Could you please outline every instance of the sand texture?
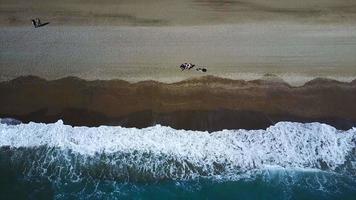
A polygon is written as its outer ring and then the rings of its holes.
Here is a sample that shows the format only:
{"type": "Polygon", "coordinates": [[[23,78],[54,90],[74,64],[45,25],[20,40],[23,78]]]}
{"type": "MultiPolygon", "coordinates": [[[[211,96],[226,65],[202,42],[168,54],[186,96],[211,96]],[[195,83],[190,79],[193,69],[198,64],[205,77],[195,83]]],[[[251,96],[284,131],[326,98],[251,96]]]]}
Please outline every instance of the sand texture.
{"type": "Polygon", "coordinates": [[[19,76],[34,75],[49,79],[56,79],[68,76],[74,76],[89,80],[102,79],[119,79],[135,82],[145,80],[154,80],[162,82],[176,82],[189,78],[210,75],[233,79],[241,79],[248,80],[257,79],[267,73],[276,74],[292,85],[301,85],[310,80],[319,77],[336,79],[342,81],[352,81],[356,76],[356,27],[344,25],[302,25],[282,23],[259,23],[253,24],[163,27],[83,26],[60,26],[50,25],[36,29],[30,25],[21,27],[0,27],[0,80],[10,80],[19,76]],[[185,62],[190,62],[208,69],[208,73],[200,73],[195,71],[185,72],[180,72],[179,65],[185,62]]]}
{"type": "Polygon", "coordinates": [[[28,24],[30,18],[39,17],[60,25],[66,24],[73,25],[117,25],[150,26],[195,25],[230,23],[242,23],[260,21],[272,21],[277,20],[307,23],[355,23],[356,15],[356,2],[352,0],[267,0],[181,0],[177,1],[165,0],[95,0],[63,0],[59,1],[47,0],[2,0],[0,6],[0,24],[14,26],[28,24]]]}
{"type": "Polygon", "coordinates": [[[51,81],[44,80],[37,77],[21,77],[11,81],[0,83],[0,104],[5,106],[0,106],[0,117],[13,117],[23,121],[52,122],[63,119],[65,123],[75,125],[97,126],[105,124],[110,125],[119,125],[127,127],[145,127],[157,124],[167,125],[176,128],[199,130],[214,130],[244,128],[248,129],[265,128],[279,121],[322,122],[328,123],[340,129],[347,129],[356,125],[356,81],[345,83],[327,79],[315,79],[300,87],[293,87],[274,76],[270,75],[263,79],[250,81],[224,79],[210,76],[169,84],[151,81],[145,81],[132,84],[128,82],[119,80],[103,81],[87,81],[72,77],[51,81]]]}

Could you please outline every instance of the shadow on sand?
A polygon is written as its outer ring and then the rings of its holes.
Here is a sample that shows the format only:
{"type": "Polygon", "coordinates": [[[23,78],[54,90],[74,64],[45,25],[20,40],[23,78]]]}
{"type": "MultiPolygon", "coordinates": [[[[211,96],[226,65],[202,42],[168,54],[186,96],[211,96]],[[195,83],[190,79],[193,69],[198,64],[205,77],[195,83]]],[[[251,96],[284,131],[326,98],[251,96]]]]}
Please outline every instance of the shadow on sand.
{"type": "Polygon", "coordinates": [[[37,26],[38,27],[36,28],[45,26],[51,23],[49,22],[45,22],[47,23],[43,23],[37,26]]]}

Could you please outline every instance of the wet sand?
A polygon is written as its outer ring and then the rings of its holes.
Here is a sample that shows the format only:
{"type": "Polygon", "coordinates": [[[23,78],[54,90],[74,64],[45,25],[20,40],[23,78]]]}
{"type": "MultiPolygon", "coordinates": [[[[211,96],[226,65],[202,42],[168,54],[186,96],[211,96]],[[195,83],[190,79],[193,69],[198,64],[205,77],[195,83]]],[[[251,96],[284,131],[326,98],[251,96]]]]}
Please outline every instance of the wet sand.
{"type": "Polygon", "coordinates": [[[341,129],[348,129],[356,125],[356,80],[350,83],[346,83],[325,79],[315,79],[299,87],[293,87],[272,75],[266,75],[264,79],[250,81],[225,79],[209,76],[184,81],[171,84],[149,81],[130,83],[122,80],[100,81],[87,81],[72,77],[51,81],[31,76],[18,78],[14,80],[0,83],[0,111],[0,117],[10,117],[19,119],[25,122],[31,121],[48,123],[63,119],[66,124],[91,126],[108,125],[117,125],[140,128],[160,124],[170,126],[178,129],[205,130],[211,131],[225,129],[252,129],[265,128],[279,121],[315,122],[314,121],[327,123],[341,129]]]}
{"type": "Polygon", "coordinates": [[[0,84],[0,117],[13,117],[24,121],[53,122],[62,118],[67,124],[95,126],[103,124],[131,127],[144,127],[159,124],[180,128],[198,130],[213,130],[241,128],[251,129],[264,128],[279,121],[325,122],[343,130],[355,126],[356,118],[355,101],[356,53],[356,2],[351,0],[272,0],[267,2],[262,0],[185,0],[179,1],[157,0],[88,1],[76,0],[50,1],[40,0],[3,0],[0,5],[0,81],[5,81],[0,84]],[[200,67],[206,67],[208,72],[187,71],[181,72],[178,66],[185,62],[191,62],[200,67]],[[37,17],[50,24],[37,29],[32,27],[30,19],[37,17]],[[319,78],[330,78],[336,81],[319,78]],[[63,78],[70,76],[79,78],[63,78]]]}

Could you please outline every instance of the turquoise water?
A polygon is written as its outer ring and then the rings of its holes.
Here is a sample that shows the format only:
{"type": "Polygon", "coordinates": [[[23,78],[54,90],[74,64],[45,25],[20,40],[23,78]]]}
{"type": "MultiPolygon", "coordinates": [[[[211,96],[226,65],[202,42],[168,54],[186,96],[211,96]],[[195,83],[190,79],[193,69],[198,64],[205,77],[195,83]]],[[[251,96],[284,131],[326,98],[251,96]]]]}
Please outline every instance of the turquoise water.
{"type": "Polygon", "coordinates": [[[32,123],[28,124],[0,124],[0,199],[314,199],[356,199],[356,129],[341,131],[325,124],[315,123],[304,124],[300,123],[282,122],[263,130],[227,130],[211,133],[194,131],[176,130],[169,127],[157,126],[141,129],[103,126],[95,128],[66,126],[60,121],[53,124],[32,123]]]}
{"type": "MultiPolygon", "coordinates": [[[[6,180],[2,179],[0,187],[1,199],[15,199],[32,197],[34,199],[42,198],[47,199],[53,198],[58,199],[277,199],[345,199],[355,199],[356,191],[356,185],[355,178],[322,172],[303,172],[291,171],[287,172],[283,171],[277,171],[272,175],[259,175],[252,179],[246,179],[233,181],[200,179],[192,181],[172,181],[172,180],[144,183],[146,182],[137,183],[107,180],[100,180],[89,178],[76,182],[68,180],[64,180],[54,183],[45,179],[36,178],[12,177],[6,180]]],[[[0,177],[4,177],[3,172],[0,177]]]]}

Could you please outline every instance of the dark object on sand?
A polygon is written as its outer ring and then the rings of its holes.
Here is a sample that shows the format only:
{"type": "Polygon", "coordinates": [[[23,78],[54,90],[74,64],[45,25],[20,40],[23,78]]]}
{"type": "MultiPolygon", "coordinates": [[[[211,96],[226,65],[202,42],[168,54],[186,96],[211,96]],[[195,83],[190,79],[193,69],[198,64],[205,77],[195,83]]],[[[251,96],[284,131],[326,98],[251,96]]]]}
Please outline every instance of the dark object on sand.
{"type": "Polygon", "coordinates": [[[182,71],[187,69],[188,70],[192,69],[195,65],[191,63],[183,63],[183,65],[182,63],[180,67],[182,71]]]}
{"type": "Polygon", "coordinates": [[[207,72],[207,69],[205,68],[198,68],[195,70],[202,72],[207,72]]]}
{"type": "Polygon", "coordinates": [[[31,20],[34,27],[36,28],[44,26],[48,24],[49,24],[49,22],[43,23],[42,24],[39,18],[36,18],[31,20]]]}
{"type": "Polygon", "coordinates": [[[36,18],[31,20],[34,27],[36,28],[40,27],[41,23],[39,18],[36,18]]]}

